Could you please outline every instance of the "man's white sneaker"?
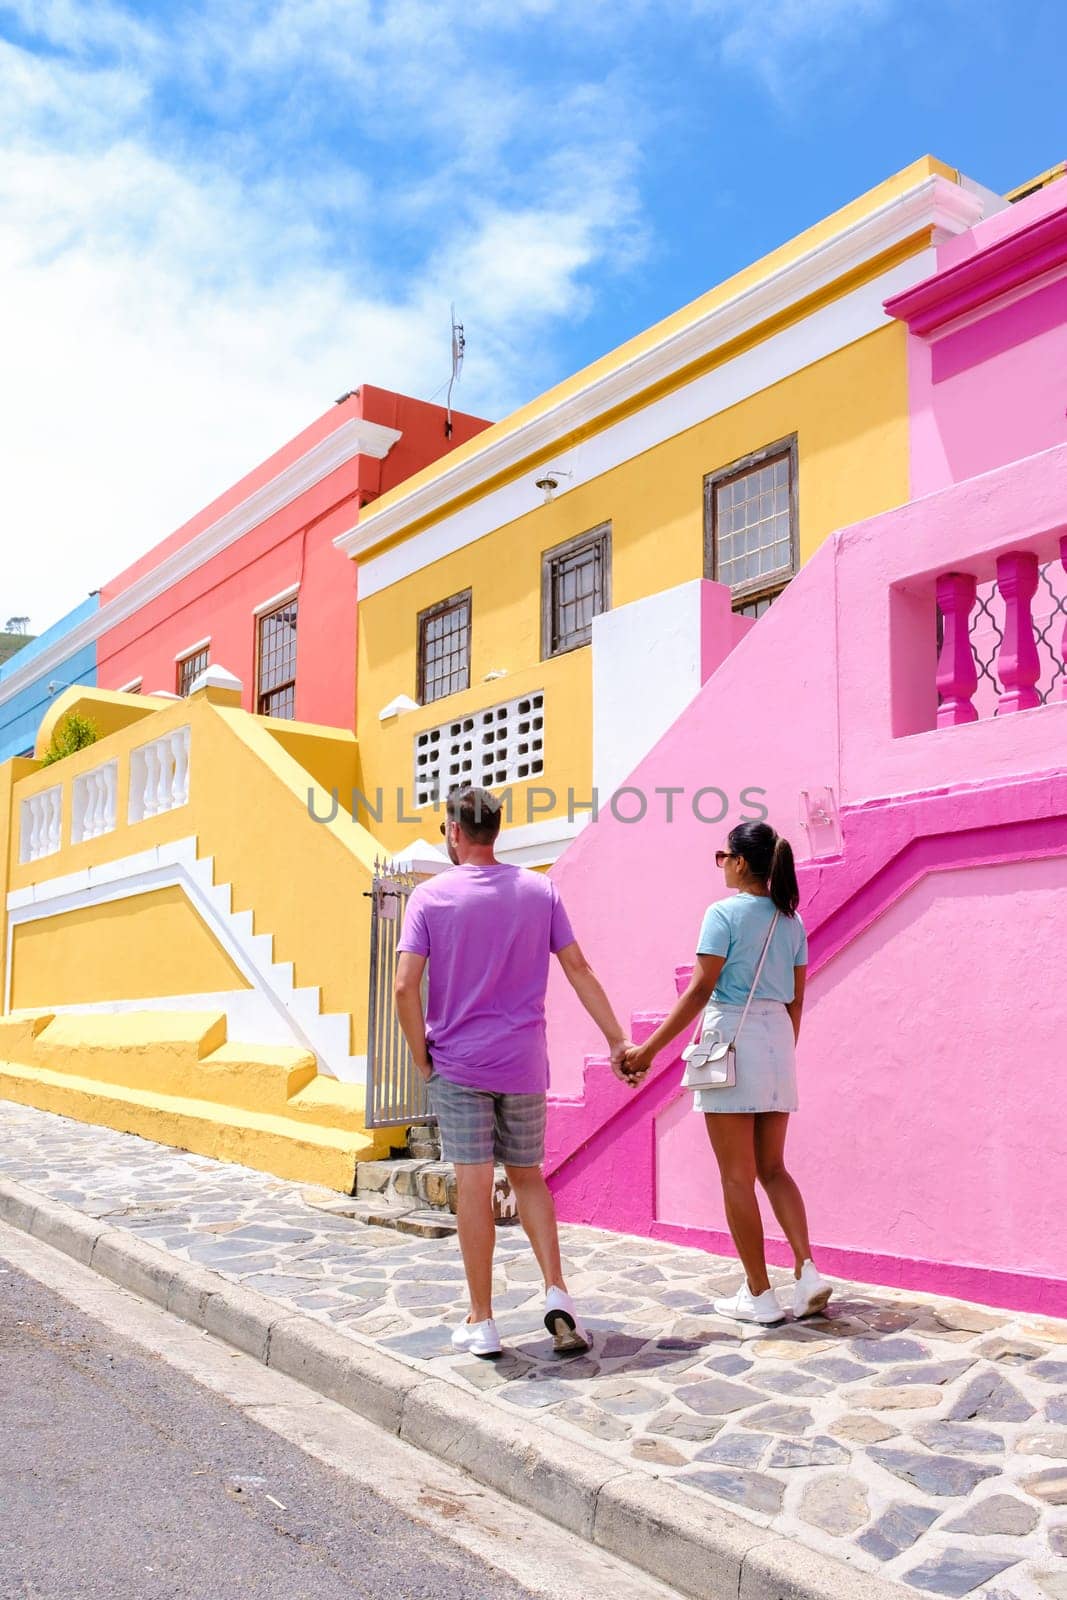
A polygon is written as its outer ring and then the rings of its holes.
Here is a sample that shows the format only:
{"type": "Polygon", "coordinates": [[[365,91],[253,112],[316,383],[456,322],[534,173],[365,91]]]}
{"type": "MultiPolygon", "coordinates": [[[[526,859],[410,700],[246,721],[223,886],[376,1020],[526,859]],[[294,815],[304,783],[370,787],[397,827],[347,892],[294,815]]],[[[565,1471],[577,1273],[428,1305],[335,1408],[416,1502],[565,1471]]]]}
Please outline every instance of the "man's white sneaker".
{"type": "Polygon", "coordinates": [[[719,1315],[740,1321],[768,1326],[780,1325],[785,1319],[774,1289],[770,1288],[758,1296],[752,1294],[746,1282],[742,1284],[734,1296],[713,1301],[713,1310],[719,1315]]]}
{"type": "Polygon", "coordinates": [[[811,1316],[824,1309],[832,1296],[832,1285],[820,1275],[812,1260],[808,1259],[803,1264],[800,1278],[796,1280],[794,1288],[793,1306],[794,1318],[799,1319],[811,1316]]]}
{"type": "Polygon", "coordinates": [[[491,1358],[502,1353],[501,1342],[494,1319],[490,1319],[477,1323],[466,1322],[454,1330],[451,1341],[454,1350],[484,1358],[491,1358]]]}
{"type": "Polygon", "coordinates": [[[546,1328],[553,1337],[555,1353],[559,1355],[583,1354],[591,1348],[591,1339],[578,1319],[574,1303],[569,1294],[556,1286],[547,1291],[544,1321],[546,1328]]]}

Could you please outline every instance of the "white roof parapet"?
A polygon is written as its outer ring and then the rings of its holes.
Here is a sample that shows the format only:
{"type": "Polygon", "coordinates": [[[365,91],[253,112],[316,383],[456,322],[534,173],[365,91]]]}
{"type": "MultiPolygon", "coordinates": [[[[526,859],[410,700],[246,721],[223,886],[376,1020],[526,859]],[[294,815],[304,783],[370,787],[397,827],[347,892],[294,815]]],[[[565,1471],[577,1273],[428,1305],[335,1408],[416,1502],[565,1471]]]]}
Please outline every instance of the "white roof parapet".
{"type": "Polygon", "coordinates": [[[391,858],[390,864],[394,869],[415,875],[430,876],[448,869],[452,864],[444,851],[430,842],[419,839],[391,858]]]}
{"type": "Polygon", "coordinates": [[[215,663],[207,666],[193,681],[189,690],[190,695],[209,688],[228,690],[240,693],[243,688],[242,681],[222,665],[215,663]]]}

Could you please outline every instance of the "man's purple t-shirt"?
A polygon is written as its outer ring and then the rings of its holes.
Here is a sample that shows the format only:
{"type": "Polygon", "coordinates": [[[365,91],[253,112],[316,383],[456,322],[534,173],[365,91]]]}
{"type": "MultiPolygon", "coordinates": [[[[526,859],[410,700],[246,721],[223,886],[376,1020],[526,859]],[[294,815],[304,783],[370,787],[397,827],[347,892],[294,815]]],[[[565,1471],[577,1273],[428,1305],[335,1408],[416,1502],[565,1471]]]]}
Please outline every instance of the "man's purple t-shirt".
{"type": "Polygon", "coordinates": [[[575,941],[556,886],[549,879],[526,869],[505,864],[485,866],[462,864],[417,887],[409,899],[398,950],[429,958],[427,1037],[435,1069],[444,1078],[461,1085],[494,1092],[528,1094],[545,1092],[549,1082],[544,1002],[551,956],[575,941]]]}

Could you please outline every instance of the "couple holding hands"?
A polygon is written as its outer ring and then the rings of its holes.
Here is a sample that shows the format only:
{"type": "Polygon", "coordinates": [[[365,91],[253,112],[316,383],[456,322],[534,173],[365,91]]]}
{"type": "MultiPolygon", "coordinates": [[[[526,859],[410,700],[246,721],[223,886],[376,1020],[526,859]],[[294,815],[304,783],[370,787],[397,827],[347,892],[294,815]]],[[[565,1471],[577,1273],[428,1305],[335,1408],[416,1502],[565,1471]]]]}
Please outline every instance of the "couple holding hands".
{"type": "Polygon", "coordinates": [[[560,1355],[577,1354],[591,1347],[564,1279],[554,1204],[542,1174],[548,1079],[544,1003],[551,955],[555,955],[583,1006],[605,1035],[616,1076],[634,1088],[644,1080],[660,1051],[700,1017],[694,1041],[685,1051],[684,1082],[705,1122],[721,1178],[727,1222],[746,1277],[734,1296],[713,1302],[716,1314],[771,1327],[784,1321],[783,1307],[769,1282],[756,1184],[761,1184],[795,1256],[792,1314],[803,1318],[824,1309],[833,1291],[812,1262],[803,1199],[783,1160],[789,1116],[797,1107],[795,1049],[803,1004],[808,941],[797,911],[799,897],[791,846],[764,822],[736,826],[714,859],[733,895],[711,903],[703,920],[690,985],[643,1045],[629,1043],[595,974],[579,949],[556,886],[543,875],[496,860],[501,804],[486,790],[468,788],[449,795],[443,832],[454,869],[420,885],[410,897],[400,940],[395,992],[398,1015],[416,1067],[426,1080],[446,1159],[455,1165],[459,1238],[471,1300],[470,1318],[451,1334],[455,1350],[491,1358],[502,1350],[492,1308],[493,1194],[496,1163],[503,1163],[545,1283],[544,1322],[560,1355]],[[425,1015],[421,990],[425,962],[430,961],[425,1015]]]}

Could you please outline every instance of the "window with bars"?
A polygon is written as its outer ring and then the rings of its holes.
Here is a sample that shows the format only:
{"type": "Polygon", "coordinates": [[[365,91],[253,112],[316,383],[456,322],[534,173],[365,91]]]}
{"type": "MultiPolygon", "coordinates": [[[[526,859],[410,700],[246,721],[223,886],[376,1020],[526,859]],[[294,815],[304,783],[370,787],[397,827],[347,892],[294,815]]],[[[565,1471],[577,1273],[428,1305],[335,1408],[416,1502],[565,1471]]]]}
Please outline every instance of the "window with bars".
{"type": "Polygon", "coordinates": [[[176,688],[179,696],[187,697],[194,681],[209,665],[210,646],[206,645],[179,660],[176,665],[176,688]]]}
{"type": "Polygon", "coordinates": [[[429,608],[419,614],[417,626],[417,700],[423,705],[468,688],[470,683],[471,627],[471,591],[467,590],[429,608]]]}
{"type": "Polygon", "coordinates": [[[414,736],[414,790],[416,806],[430,804],[462,785],[494,787],[535,778],[544,772],[544,694],[538,691],[426,730],[414,736]]]}
{"type": "Polygon", "coordinates": [[[546,552],[543,557],[542,580],[542,658],[546,659],[590,643],[592,618],[610,607],[611,527],[607,523],[546,552]]]}
{"type": "Polygon", "coordinates": [[[258,617],[257,678],[257,707],[259,714],[290,719],[294,717],[297,637],[297,599],[294,597],[258,617]]]}
{"type": "Polygon", "coordinates": [[[705,481],[705,573],[711,579],[729,585],[735,597],[735,611],[758,618],[785,587],[797,569],[796,464],[796,438],[780,442],[708,476],[705,481]]]}

